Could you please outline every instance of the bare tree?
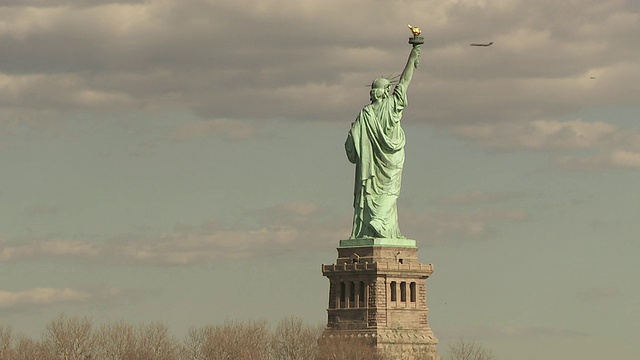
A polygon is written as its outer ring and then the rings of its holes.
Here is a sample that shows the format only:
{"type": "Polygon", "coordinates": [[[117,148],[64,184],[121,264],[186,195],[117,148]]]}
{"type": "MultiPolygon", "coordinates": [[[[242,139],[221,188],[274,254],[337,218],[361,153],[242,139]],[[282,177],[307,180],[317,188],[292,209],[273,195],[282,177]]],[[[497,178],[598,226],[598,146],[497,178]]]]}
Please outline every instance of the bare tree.
{"type": "Polygon", "coordinates": [[[268,360],[269,356],[269,332],[265,321],[254,321],[246,323],[226,321],[223,325],[207,326],[200,329],[191,329],[185,340],[187,356],[191,359],[200,360],[232,360],[236,359],[257,360],[268,360]]]}
{"type": "Polygon", "coordinates": [[[66,317],[61,314],[58,318],[50,322],[46,327],[42,342],[43,349],[46,353],[41,356],[46,357],[52,356],[54,359],[71,360],[83,360],[91,358],[95,339],[93,335],[91,322],[88,318],[70,317],[66,317]]]}
{"type": "Polygon", "coordinates": [[[204,348],[207,341],[207,333],[205,328],[198,328],[192,327],[188,332],[183,342],[183,347],[181,352],[183,360],[206,360],[205,352],[204,348]]]}
{"type": "Polygon", "coordinates": [[[138,336],[139,340],[135,358],[141,360],[145,359],[154,360],[173,360],[177,358],[179,346],[177,340],[169,334],[169,329],[167,323],[158,322],[147,324],[148,325],[141,325],[138,329],[138,336]]]}
{"type": "Polygon", "coordinates": [[[43,354],[42,348],[41,344],[34,340],[25,336],[20,336],[17,340],[15,347],[15,355],[13,359],[20,360],[46,359],[50,358],[43,354]]]}
{"type": "Polygon", "coordinates": [[[316,356],[318,345],[318,340],[321,334],[322,328],[318,326],[314,327],[306,326],[301,319],[294,317],[289,317],[280,321],[271,337],[272,360],[313,360],[316,356]]]}
{"type": "Polygon", "coordinates": [[[461,338],[456,342],[449,345],[448,350],[448,355],[443,359],[448,360],[493,360],[495,359],[494,355],[492,351],[473,341],[467,341],[461,338]]]}
{"type": "Polygon", "coordinates": [[[379,354],[371,339],[355,337],[336,336],[332,337],[324,337],[320,340],[318,352],[316,360],[382,360],[383,356],[379,354]]]}
{"type": "Polygon", "coordinates": [[[96,335],[96,359],[103,360],[101,359],[119,360],[130,359],[135,352],[138,340],[135,330],[133,326],[123,321],[119,321],[113,323],[103,324],[96,335]]]}
{"type": "Polygon", "coordinates": [[[6,326],[0,325],[0,360],[11,359],[13,358],[14,352],[12,345],[13,340],[12,329],[10,326],[6,326]]]}

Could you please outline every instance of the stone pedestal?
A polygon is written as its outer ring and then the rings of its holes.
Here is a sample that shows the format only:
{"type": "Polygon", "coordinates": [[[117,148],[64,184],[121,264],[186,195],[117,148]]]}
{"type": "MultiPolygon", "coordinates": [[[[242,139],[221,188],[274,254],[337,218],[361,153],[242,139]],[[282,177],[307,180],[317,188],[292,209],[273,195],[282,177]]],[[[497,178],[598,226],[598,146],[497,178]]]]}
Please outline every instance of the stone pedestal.
{"type": "Polygon", "coordinates": [[[329,279],[330,285],[329,293],[328,320],[323,336],[328,337],[354,337],[371,339],[372,345],[391,359],[414,360],[440,360],[436,350],[438,341],[428,324],[428,311],[426,299],[426,279],[433,274],[433,266],[419,263],[415,240],[370,238],[341,240],[336,263],[322,266],[323,275],[329,279]]]}

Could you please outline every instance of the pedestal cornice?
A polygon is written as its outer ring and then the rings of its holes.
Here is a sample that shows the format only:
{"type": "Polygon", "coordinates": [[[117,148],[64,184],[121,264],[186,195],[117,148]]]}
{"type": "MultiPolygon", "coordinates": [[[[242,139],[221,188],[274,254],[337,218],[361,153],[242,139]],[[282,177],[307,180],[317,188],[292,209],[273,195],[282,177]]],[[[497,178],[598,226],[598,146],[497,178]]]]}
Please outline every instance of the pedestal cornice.
{"type": "Polygon", "coordinates": [[[416,248],[417,246],[415,240],[404,238],[359,238],[355,239],[347,239],[339,241],[339,248],[369,247],[395,247],[416,248]]]}

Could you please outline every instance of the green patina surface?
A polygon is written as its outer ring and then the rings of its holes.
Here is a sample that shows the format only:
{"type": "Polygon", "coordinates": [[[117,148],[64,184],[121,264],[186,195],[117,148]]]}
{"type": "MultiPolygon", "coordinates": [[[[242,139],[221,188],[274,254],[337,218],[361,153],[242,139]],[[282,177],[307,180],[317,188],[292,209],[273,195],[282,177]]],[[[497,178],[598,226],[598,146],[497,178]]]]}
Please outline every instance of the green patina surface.
{"type": "Polygon", "coordinates": [[[402,247],[413,248],[417,247],[415,240],[403,238],[360,238],[354,239],[340,240],[339,248],[364,247],[402,247]]]}
{"type": "MultiPolygon", "coordinates": [[[[415,242],[404,240],[398,224],[397,201],[400,192],[402,172],[405,158],[405,134],[401,126],[402,113],[408,102],[406,93],[419,59],[422,40],[418,39],[411,42],[412,46],[406,65],[395,86],[393,78],[379,78],[373,81],[370,92],[371,104],[364,106],[352,124],[345,143],[345,148],[348,160],[355,165],[354,208],[353,226],[350,239],[359,244],[365,242],[366,244],[356,246],[379,246],[378,241],[384,239],[385,244],[391,240],[392,246],[415,246],[415,242]]],[[[415,28],[414,34],[419,34],[419,29],[415,28]]]]}

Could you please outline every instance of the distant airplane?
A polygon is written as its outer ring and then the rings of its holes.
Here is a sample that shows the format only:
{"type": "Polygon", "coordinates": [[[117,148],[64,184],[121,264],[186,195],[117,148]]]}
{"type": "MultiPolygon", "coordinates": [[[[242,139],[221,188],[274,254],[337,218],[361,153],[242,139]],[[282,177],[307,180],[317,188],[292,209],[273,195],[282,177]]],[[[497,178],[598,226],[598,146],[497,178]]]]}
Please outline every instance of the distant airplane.
{"type": "Polygon", "coordinates": [[[491,42],[484,44],[478,43],[470,44],[470,46],[480,46],[485,47],[489,46],[493,44],[493,42],[491,42]]]}
{"type": "Polygon", "coordinates": [[[591,79],[596,79],[596,78],[592,76],[592,77],[589,78],[591,79]]]}

